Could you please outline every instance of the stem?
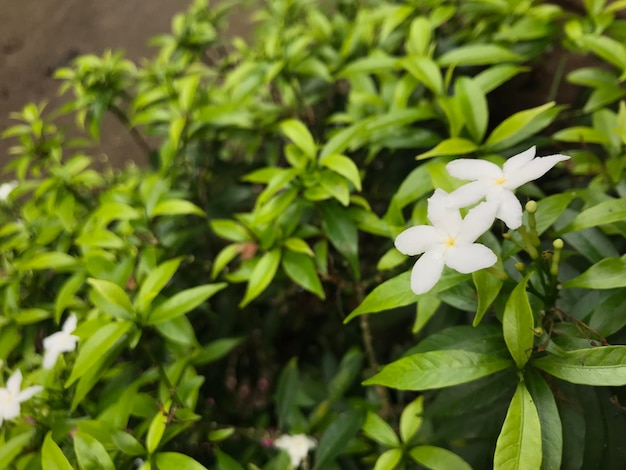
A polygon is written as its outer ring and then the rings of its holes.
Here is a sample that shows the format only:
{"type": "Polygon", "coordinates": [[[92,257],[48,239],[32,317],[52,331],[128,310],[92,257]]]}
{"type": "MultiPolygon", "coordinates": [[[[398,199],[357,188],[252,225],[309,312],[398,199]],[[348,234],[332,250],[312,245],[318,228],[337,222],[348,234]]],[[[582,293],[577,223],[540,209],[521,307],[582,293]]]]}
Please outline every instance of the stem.
{"type": "Polygon", "coordinates": [[[122,110],[112,103],[109,109],[129,132],[132,138],[135,142],[142,150],[149,159],[152,150],[146,141],[143,137],[137,130],[135,127],[133,127],[127,117],[122,110]]]}

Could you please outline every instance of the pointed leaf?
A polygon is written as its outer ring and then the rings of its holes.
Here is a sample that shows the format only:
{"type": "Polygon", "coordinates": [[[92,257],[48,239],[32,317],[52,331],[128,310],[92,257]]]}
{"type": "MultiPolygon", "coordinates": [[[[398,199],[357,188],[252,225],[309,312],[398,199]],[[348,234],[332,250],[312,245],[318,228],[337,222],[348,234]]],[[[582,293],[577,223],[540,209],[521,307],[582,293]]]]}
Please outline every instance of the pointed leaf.
{"type": "Polygon", "coordinates": [[[400,442],[392,427],[383,419],[375,413],[369,410],[362,429],[364,434],[369,438],[379,443],[388,447],[399,447],[400,442]]]}
{"type": "Polygon", "coordinates": [[[87,283],[93,287],[103,297],[108,301],[119,307],[129,314],[132,314],[134,310],[129,297],[121,287],[114,283],[109,281],[100,279],[88,278],[87,283]]]}
{"type": "Polygon", "coordinates": [[[327,468],[329,463],[343,451],[345,450],[349,441],[354,438],[361,427],[365,417],[364,413],[359,410],[350,410],[340,414],[325,430],[320,439],[315,455],[315,465],[312,470],[321,470],[327,468]]]}
{"type": "Polygon", "coordinates": [[[409,445],[414,437],[421,427],[423,419],[422,417],[423,411],[423,395],[421,395],[406,406],[403,411],[400,418],[400,435],[405,445],[409,445]]]}
{"type": "Polygon", "coordinates": [[[0,468],[14,468],[10,465],[17,456],[21,454],[24,448],[30,443],[34,436],[34,429],[22,433],[5,440],[0,447],[0,468]]]}
{"type": "Polygon", "coordinates": [[[378,459],[377,459],[373,470],[395,470],[398,466],[402,459],[403,453],[401,449],[395,449],[388,450],[379,455],[378,459]]]}
{"type": "Polygon", "coordinates": [[[518,369],[523,369],[531,354],[534,340],[534,320],[527,293],[526,288],[530,274],[522,279],[515,288],[507,301],[503,315],[502,324],[504,338],[510,353],[517,365],[518,369]]]}
{"type": "Polygon", "coordinates": [[[578,276],[562,283],[562,287],[571,288],[606,289],[621,287],[626,287],[626,258],[607,258],[600,261],[578,276]]]}
{"type": "Polygon", "coordinates": [[[320,164],[325,167],[344,177],[353,184],[357,191],[361,191],[361,181],[358,168],[353,160],[343,155],[336,154],[332,154],[320,159],[320,164]]]}
{"type": "Polygon", "coordinates": [[[141,285],[135,301],[137,308],[141,313],[148,309],[152,301],[161,291],[170,280],[178,268],[183,258],[177,258],[165,262],[152,269],[141,285]]]}
{"type": "Polygon", "coordinates": [[[344,256],[348,262],[356,278],[360,278],[360,271],[358,253],[358,232],[356,224],[349,216],[345,209],[335,204],[325,204],[322,208],[322,214],[325,232],[329,240],[336,250],[344,256]]]}
{"type": "Polygon", "coordinates": [[[451,137],[453,138],[445,139],[432,149],[417,156],[416,159],[421,160],[437,156],[459,156],[471,153],[477,150],[478,146],[472,141],[463,138],[451,137]]]}
{"type": "Polygon", "coordinates": [[[510,147],[533,135],[548,126],[556,117],[559,111],[554,102],[550,102],[543,105],[516,113],[506,119],[492,131],[486,141],[485,146],[494,151],[510,147]]]}
{"type": "Polygon", "coordinates": [[[570,222],[567,226],[560,230],[559,233],[564,233],[571,232],[587,228],[626,220],[626,198],[609,199],[591,207],[578,214],[574,220],[570,222]]]}
{"type": "Polygon", "coordinates": [[[279,377],[276,397],[278,421],[278,427],[282,430],[287,430],[287,424],[294,407],[299,387],[299,376],[296,358],[292,358],[284,368],[279,377]]]}
{"type": "Polygon", "coordinates": [[[52,433],[50,430],[46,435],[41,452],[41,464],[43,470],[73,470],[73,468],[62,451],[52,438],[52,433]]]}
{"type": "Polygon", "coordinates": [[[479,324],[487,310],[497,297],[504,282],[491,272],[483,269],[472,273],[473,281],[476,288],[478,300],[478,306],[472,325],[476,326],[479,324]]]}
{"type": "Polygon", "coordinates": [[[291,119],[280,122],[280,126],[281,130],[305,155],[311,159],[315,158],[317,151],[315,143],[311,134],[306,126],[300,121],[294,119],[291,119]]]}
{"type": "Polygon", "coordinates": [[[196,205],[186,200],[178,199],[171,199],[169,200],[162,201],[157,204],[150,215],[152,217],[167,215],[195,215],[203,217],[206,215],[203,210],[196,205]]]}
{"type": "Polygon", "coordinates": [[[148,315],[146,320],[146,324],[153,325],[173,319],[189,312],[204,302],[218,292],[226,288],[228,284],[224,283],[219,283],[215,284],[207,284],[188,289],[182,291],[155,307],[148,315]]]}
{"type": "Polygon", "coordinates": [[[76,432],[73,437],[76,456],[81,470],[115,470],[113,462],[102,444],[96,439],[90,435],[82,432],[76,432]]]}
{"type": "MultiPolygon", "coordinates": [[[[192,470],[207,470],[207,468],[188,455],[175,452],[158,452],[155,459],[157,466],[160,469],[192,470]]],[[[220,466],[221,469],[226,469],[226,467],[220,466]]]]}
{"type": "Polygon", "coordinates": [[[443,448],[431,446],[419,446],[410,450],[409,454],[414,461],[423,466],[431,470],[472,470],[472,467],[459,456],[448,450],[443,448]]]}
{"type": "Polygon", "coordinates": [[[262,293],[272,281],[277,271],[281,257],[281,249],[273,249],[263,255],[254,268],[250,276],[244,297],[240,304],[240,307],[244,307],[262,293]]]}
{"type": "Polygon", "coordinates": [[[512,52],[508,49],[494,44],[470,44],[454,48],[440,56],[437,61],[441,67],[452,66],[477,65],[498,64],[505,62],[521,61],[525,57],[512,52]]]}
{"type": "Polygon", "coordinates": [[[461,110],[463,114],[467,128],[471,136],[475,143],[480,143],[484,137],[488,126],[488,104],[485,96],[477,82],[468,77],[461,77],[456,81],[455,92],[458,98],[461,110]]]}
{"type": "Polygon", "coordinates": [[[311,257],[307,255],[290,251],[286,251],[283,255],[282,260],[282,264],[283,268],[290,279],[308,291],[313,293],[321,299],[325,298],[324,290],[317,274],[315,264],[311,257]]]}

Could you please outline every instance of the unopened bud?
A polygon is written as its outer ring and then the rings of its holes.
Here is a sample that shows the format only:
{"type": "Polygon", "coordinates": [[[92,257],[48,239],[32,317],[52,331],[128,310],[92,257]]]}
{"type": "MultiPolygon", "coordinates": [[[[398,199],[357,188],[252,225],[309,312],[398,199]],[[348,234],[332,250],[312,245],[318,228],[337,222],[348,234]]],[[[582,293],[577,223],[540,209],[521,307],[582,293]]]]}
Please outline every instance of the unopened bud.
{"type": "Polygon", "coordinates": [[[514,266],[517,271],[522,272],[525,270],[525,264],[522,262],[516,262],[514,266]]]}
{"type": "Polygon", "coordinates": [[[564,243],[562,239],[558,238],[553,241],[553,246],[555,250],[559,250],[563,249],[564,245],[564,243]]]}
{"type": "Polygon", "coordinates": [[[537,202],[532,200],[526,203],[525,208],[528,213],[534,214],[537,210],[537,202]]]}

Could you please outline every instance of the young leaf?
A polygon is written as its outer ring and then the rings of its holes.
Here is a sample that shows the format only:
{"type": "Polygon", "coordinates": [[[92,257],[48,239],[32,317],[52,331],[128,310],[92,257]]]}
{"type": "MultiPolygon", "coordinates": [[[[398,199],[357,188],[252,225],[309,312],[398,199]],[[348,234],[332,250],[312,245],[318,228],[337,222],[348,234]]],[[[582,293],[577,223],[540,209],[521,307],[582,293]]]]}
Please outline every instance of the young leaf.
{"type": "MultiPolygon", "coordinates": [[[[160,452],[156,454],[155,460],[158,468],[163,469],[192,470],[207,470],[207,468],[188,455],[175,452],[160,452]]],[[[219,468],[226,470],[230,468],[226,466],[222,466],[220,458],[218,455],[219,468]]]]}
{"type": "Polygon", "coordinates": [[[162,410],[159,410],[150,423],[146,437],[146,448],[149,454],[153,454],[157,450],[167,426],[169,409],[172,404],[168,402],[164,405],[162,410]]]}
{"type": "Polygon", "coordinates": [[[459,456],[448,450],[443,448],[431,446],[418,446],[410,450],[409,454],[414,461],[428,469],[435,470],[448,470],[452,469],[457,470],[472,470],[472,467],[459,456]]]}
{"type": "Polygon", "coordinates": [[[132,315],[134,310],[130,300],[128,296],[121,287],[114,283],[109,281],[100,279],[88,278],[87,282],[103,297],[108,301],[122,309],[130,315],[132,315]]]}
{"type": "Polygon", "coordinates": [[[622,258],[606,258],[590,267],[589,269],[573,279],[563,282],[562,287],[568,288],[608,289],[622,287],[626,287],[626,260],[623,256],[622,258]]]}
{"type": "Polygon", "coordinates": [[[72,271],[77,265],[78,261],[74,257],[62,252],[47,252],[35,255],[29,259],[19,260],[14,263],[15,266],[18,271],[52,269],[58,271],[72,271]]]}
{"type": "Polygon", "coordinates": [[[74,443],[74,448],[79,465],[82,470],[116,470],[113,462],[102,444],[96,439],[90,435],[82,432],[76,432],[73,437],[74,443]]]}
{"type": "Polygon", "coordinates": [[[478,146],[472,141],[466,139],[455,137],[450,138],[442,141],[432,149],[415,157],[417,160],[421,160],[437,156],[447,156],[452,155],[457,156],[469,154],[477,150],[478,146]]]}
{"type": "Polygon", "coordinates": [[[157,203],[150,215],[151,218],[154,217],[166,215],[196,215],[202,217],[206,216],[203,210],[196,205],[186,200],[180,199],[169,199],[157,203]]]}
{"type": "Polygon", "coordinates": [[[476,288],[478,300],[478,307],[472,324],[474,327],[478,325],[489,307],[497,297],[504,282],[488,270],[484,270],[475,271],[472,275],[473,281],[476,288]]]}
{"type": "Polygon", "coordinates": [[[0,448],[0,468],[12,468],[10,464],[17,456],[21,454],[23,449],[30,443],[34,435],[34,429],[29,431],[24,432],[4,441],[0,448]]]}
{"type": "Polygon", "coordinates": [[[391,426],[383,419],[375,413],[369,410],[362,429],[364,434],[369,438],[387,447],[398,447],[400,443],[396,434],[391,426]]]}
{"type": "Polygon", "coordinates": [[[353,184],[357,191],[361,191],[361,181],[359,171],[355,163],[349,158],[343,155],[336,154],[332,154],[320,159],[320,164],[325,167],[344,177],[353,184]]]}
{"type": "Polygon", "coordinates": [[[359,410],[352,409],[339,415],[336,420],[329,425],[321,436],[315,455],[315,464],[312,470],[319,470],[327,468],[329,463],[345,449],[348,443],[357,433],[361,427],[365,417],[364,413],[359,410]]]}
{"type": "Polygon", "coordinates": [[[277,248],[264,254],[253,269],[249,279],[246,291],[243,299],[238,306],[244,307],[263,292],[271,282],[275,275],[279,265],[281,257],[281,250],[277,248]]]}
{"type": "Polygon", "coordinates": [[[48,431],[44,440],[41,452],[41,464],[43,470],[73,470],[73,468],[59,447],[52,438],[52,432],[48,431]]]}
{"type": "Polygon", "coordinates": [[[494,459],[494,468],[501,470],[518,470],[522,468],[540,469],[542,460],[542,443],[541,436],[542,430],[537,409],[530,394],[523,383],[519,383],[510,405],[501,431],[497,441],[494,459]]]}
{"type": "Polygon", "coordinates": [[[149,312],[146,318],[146,324],[153,325],[176,318],[189,312],[204,302],[216,293],[227,287],[227,283],[219,283],[215,284],[206,284],[181,291],[157,306],[149,312]]]}
{"type": "Polygon", "coordinates": [[[464,116],[467,129],[475,143],[480,143],[484,137],[488,126],[488,106],[486,98],[479,85],[472,79],[468,77],[460,77],[456,82],[455,89],[455,93],[459,101],[460,107],[464,116]]]}
{"type": "Polygon", "coordinates": [[[511,360],[496,356],[460,350],[450,349],[439,351],[432,351],[404,357],[386,366],[377,374],[363,382],[364,385],[381,385],[402,390],[426,390],[440,388],[469,382],[507,368],[511,366],[511,360]]]}
{"type": "Polygon", "coordinates": [[[521,61],[524,57],[512,52],[508,49],[494,44],[470,44],[454,48],[440,56],[438,60],[439,65],[443,67],[450,66],[480,65],[497,64],[504,62],[521,61]]]}
{"type": "Polygon", "coordinates": [[[419,430],[422,424],[423,404],[423,395],[420,396],[407,405],[402,412],[400,419],[400,435],[405,445],[409,445],[416,434],[419,430]]]}
{"type": "Polygon", "coordinates": [[[299,149],[303,151],[305,155],[311,159],[315,158],[317,151],[315,143],[312,136],[306,126],[300,121],[294,119],[291,119],[280,122],[280,126],[281,130],[299,149]]]}
{"type": "Polygon", "coordinates": [[[373,470],[395,470],[402,459],[403,453],[401,449],[390,449],[380,454],[376,461],[375,465],[373,470]]]}
{"type": "Polygon", "coordinates": [[[521,280],[512,292],[506,304],[503,316],[502,323],[504,338],[510,353],[516,363],[518,369],[523,369],[531,354],[534,340],[534,320],[527,293],[526,288],[530,274],[521,280]]]}
{"type": "Polygon", "coordinates": [[[443,88],[443,80],[440,68],[433,60],[427,57],[416,57],[412,56],[400,60],[398,63],[420,82],[422,83],[436,95],[441,95],[443,88]]]}
{"type": "Polygon", "coordinates": [[[183,258],[177,258],[165,262],[152,269],[141,285],[135,301],[136,308],[140,312],[146,311],[149,307],[152,301],[161,291],[170,280],[178,268],[183,258]]]}
{"type": "Polygon", "coordinates": [[[604,386],[621,386],[626,385],[626,346],[606,346],[572,351],[563,351],[560,356],[552,354],[532,361],[534,366],[552,375],[568,382],[585,385],[604,386]]]}

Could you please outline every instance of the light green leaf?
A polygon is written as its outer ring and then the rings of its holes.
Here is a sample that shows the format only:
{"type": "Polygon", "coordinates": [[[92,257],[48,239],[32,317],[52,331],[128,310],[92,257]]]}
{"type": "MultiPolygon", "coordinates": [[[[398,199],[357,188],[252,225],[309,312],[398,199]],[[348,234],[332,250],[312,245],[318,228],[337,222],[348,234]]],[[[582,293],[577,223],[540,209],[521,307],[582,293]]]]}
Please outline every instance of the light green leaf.
{"type": "Polygon", "coordinates": [[[374,470],[392,470],[396,469],[398,465],[401,461],[403,456],[403,453],[401,449],[390,449],[380,454],[374,466],[374,470]]]}
{"type": "Polygon", "coordinates": [[[281,258],[281,250],[277,248],[264,254],[253,269],[249,279],[244,297],[239,306],[244,307],[263,292],[272,281],[277,271],[281,258]]]}
{"type": "Polygon", "coordinates": [[[512,52],[508,49],[494,44],[470,44],[454,48],[440,56],[438,60],[439,65],[443,67],[450,66],[480,65],[497,64],[504,62],[513,62],[522,61],[525,57],[512,52]]]}
{"type": "Polygon", "coordinates": [[[472,79],[468,77],[459,77],[456,82],[455,89],[455,94],[459,101],[460,107],[464,117],[467,129],[475,143],[479,144],[484,137],[487,129],[489,116],[487,100],[479,85],[472,79]]]}
{"type": "Polygon", "coordinates": [[[182,258],[177,258],[165,262],[152,269],[148,275],[141,284],[139,291],[135,300],[135,304],[138,311],[143,312],[148,309],[152,301],[161,291],[170,280],[180,265],[182,258]]]}
{"type": "Polygon", "coordinates": [[[346,208],[350,202],[350,189],[346,180],[337,174],[331,171],[324,171],[321,172],[319,181],[320,187],[342,204],[346,208]]]}
{"type": "Polygon", "coordinates": [[[81,344],[73,370],[65,385],[66,389],[68,387],[92,368],[117,341],[134,325],[128,321],[116,321],[105,325],[99,329],[83,343],[81,344]]]}
{"type": "Polygon", "coordinates": [[[312,257],[314,257],[314,252],[310,247],[307,242],[300,238],[295,237],[291,237],[285,240],[284,245],[288,250],[298,253],[302,253],[312,257]]]}
{"type": "MultiPolygon", "coordinates": [[[[574,193],[569,192],[565,193],[559,193],[543,198],[537,203],[538,207],[535,215],[536,223],[536,229],[539,235],[545,232],[563,213],[571,202],[576,196],[574,193]]],[[[524,212],[524,216],[527,221],[527,212],[524,212]]]]}
{"type": "Polygon", "coordinates": [[[16,261],[14,264],[17,270],[21,271],[32,270],[40,270],[51,269],[61,271],[71,270],[78,266],[78,262],[74,257],[62,252],[47,252],[35,255],[29,259],[16,261]]]}
{"type": "Polygon", "coordinates": [[[243,338],[221,338],[210,343],[203,347],[202,351],[198,353],[198,355],[193,358],[193,363],[196,365],[201,365],[213,362],[223,357],[236,347],[243,342],[243,338]]]}
{"type": "MultiPolygon", "coordinates": [[[[206,470],[208,469],[191,457],[177,452],[161,452],[156,454],[156,463],[159,469],[194,470],[206,470]]],[[[225,467],[218,467],[225,469],[225,467]]]]}
{"type": "Polygon", "coordinates": [[[523,369],[531,354],[534,340],[534,320],[527,293],[526,288],[530,274],[522,279],[514,289],[507,301],[503,315],[502,324],[504,338],[510,353],[517,365],[518,369],[523,369]]]}
{"type": "Polygon", "coordinates": [[[409,445],[421,427],[423,419],[423,395],[421,395],[407,405],[402,412],[400,419],[400,435],[405,445],[409,445]]]}
{"type": "Polygon", "coordinates": [[[559,357],[553,354],[531,361],[534,366],[554,376],[572,383],[599,386],[621,386],[626,385],[626,346],[607,346],[571,351],[563,351],[559,357]]]}
{"type": "Polygon", "coordinates": [[[147,315],[146,324],[153,325],[176,318],[189,312],[204,302],[216,293],[227,287],[228,283],[219,283],[215,284],[207,284],[184,290],[176,294],[157,306],[147,315]]]}
{"type": "Polygon", "coordinates": [[[432,27],[430,21],[424,17],[416,17],[411,23],[408,37],[405,46],[406,49],[409,54],[423,56],[427,55],[429,49],[431,38],[431,29],[432,27]]]}
{"type": "Polygon", "coordinates": [[[48,431],[44,440],[41,452],[41,460],[42,470],[73,470],[73,468],[59,447],[52,438],[52,432],[48,431]]]}
{"type": "Polygon", "coordinates": [[[90,435],[82,432],[76,432],[73,437],[74,443],[74,448],[79,465],[81,470],[116,470],[113,462],[102,444],[96,439],[90,435]]]}
{"type": "Polygon", "coordinates": [[[354,185],[357,191],[361,191],[361,183],[359,171],[355,163],[349,158],[343,155],[335,154],[331,154],[320,160],[320,164],[325,167],[344,177],[354,185]]]}
{"type": "Polygon", "coordinates": [[[87,283],[93,287],[98,293],[108,301],[119,307],[132,316],[134,309],[128,296],[122,288],[116,284],[107,280],[88,278],[87,283]]]}
{"type": "Polygon", "coordinates": [[[365,417],[361,411],[352,409],[341,414],[328,426],[322,435],[315,453],[315,465],[312,470],[324,470],[330,462],[343,451],[346,449],[348,443],[357,433],[361,427],[365,417]]]}
{"type": "Polygon", "coordinates": [[[399,447],[400,442],[392,427],[382,418],[372,411],[368,411],[362,430],[367,437],[387,447],[399,447]]]}
{"type": "Polygon", "coordinates": [[[574,220],[570,222],[567,226],[560,230],[559,233],[566,233],[597,226],[626,220],[626,198],[620,198],[618,199],[609,199],[591,207],[578,214],[574,220]]]}
{"type": "Polygon", "coordinates": [[[423,466],[431,470],[472,470],[471,466],[459,456],[448,450],[443,448],[431,446],[418,446],[410,450],[409,454],[414,461],[423,466]]]}
{"type": "Polygon", "coordinates": [[[196,205],[188,201],[180,199],[170,199],[157,203],[154,209],[150,215],[152,217],[167,215],[189,215],[191,214],[203,217],[206,215],[203,210],[196,205]]]}
{"type": "Polygon", "coordinates": [[[282,266],[285,272],[290,279],[308,291],[313,293],[321,299],[325,299],[325,294],[320,280],[317,273],[315,263],[309,255],[304,254],[291,251],[284,251],[282,259],[282,266]]]}
{"type": "Polygon", "coordinates": [[[241,253],[246,244],[234,243],[223,248],[214,259],[211,274],[211,278],[214,280],[225,267],[231,261],[241,253]]]}
{"type": "Polygon", "coordinates": [[[0,448],[0,468],[12,468],[10,464],[17,456],[21,454],[23,449],[30,443],[36,431],[33,429],[14,436],[7,440],[4,440],[0,448]]]}
{"type": "Polygon", "coordinates": [[[164,404],[163,409],[158,411],[151,421],[146,437],[146,448],[149,454],[153,454],[157,449],[160,443],[168,423],[168,414],[171,406],[170,402],[164,404]]]}
{"type": "Polygon", "coordinates": [[[606,258],[591,266],[589,269],[578,276],[562,283],[562,287],[569,288],[606,289],[621,287],[626,287],[626,258],[606,258]]]}
{"type": "Polygon", "coordinates": [[[421,160],[437,156],[457,156],[469,154],[477,150],[478,146],[473,142],[469,140],[461,138],[453,137],[442,141],[432,149],[417,156],[416,159],[421,160]]]}
{"type": "Polygon", "coordinates": [[[606,36],[585,35],[582,40],[583,45],[601,58],[612,64],[621,70],[626,69],[626,47],[619,42],[606,36]]]}
{"type": "Polygon", "coordinates": [[[243,242],[251,240],[251,236],[248,230],[242,225],[234,220],[226,219],[211,219],[210,224],[213,231],[220,237],[233,242],[243,242]]]}
{"type": "Polygon", "coordinates": [[[305,155],[311,159],[315,158],[317,151],[316,145],[312,136],[307,127],[300,121],[293,119],[288,119],[280,123],[280,129],[305,155]]]}
{"type": "Polygon", "coordinates": [[[472,325],[477,327],[489,307],[497,297],[504,282],[494,274],[488,270],[483,269],[472,273],[473,282],[476,288],[478,300],[478,305],[472,325]]]}
{"type": "Polygon", "coordinates": [[[492,131],[486,141],[485,146],[494,151],[510,147],[531,136],[549,125],[556,117],[559,111],[554,102],[550,102],[543,105],[516,113],[506,119],[492,131]]]}
{"type": "Polygon", "coordinates": [[[501,65],[496,65],[488,68],[482,71],[472,78],[476,84],[477,84],[485,95],[507,82],[520,73],[528,70],[528,67],[524,67],[508,64],[501,65]]]}
{"type": "Polygon", "coordinates": [[[366,385],[381,385],[402,390],[427,390],[451,386],[469,382],[507,368],[512,365],[510,360],[496,356],[468,351],[450,349],[439,351],[432,351],[404,357],[384,367],[379,373],[363,382],[366,385]]]}
{"type": "Polygon", "coordinates": [[[399,60],[399,64],[421,83],[422,83],[436,95],[440,95],[443,90],[443,80],[440,68],[433,60],[427,57],[419,57],[412,56],[399,60]]]}
{"type": "Polygon", "coordinates": [[[497,441],[494,459],[494,468],[501,470],[540,469],[542,460],[542,453],[541,426],[537,409],[530,394],[523,383],[519,383],[509,407],[502,429],[497,441]]]}
{"type": "Polygon", "coordinates": [[[610,143],[610,137],[600,130],[594,128],[581,126],[576,126],[563,129],[553,134],[552,138],[559,141],[580,143],[581,144],[599,144],[604,145],[610,143]]]}

